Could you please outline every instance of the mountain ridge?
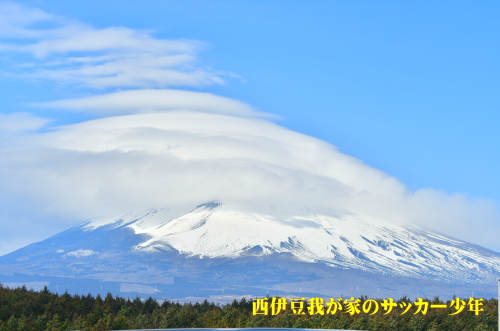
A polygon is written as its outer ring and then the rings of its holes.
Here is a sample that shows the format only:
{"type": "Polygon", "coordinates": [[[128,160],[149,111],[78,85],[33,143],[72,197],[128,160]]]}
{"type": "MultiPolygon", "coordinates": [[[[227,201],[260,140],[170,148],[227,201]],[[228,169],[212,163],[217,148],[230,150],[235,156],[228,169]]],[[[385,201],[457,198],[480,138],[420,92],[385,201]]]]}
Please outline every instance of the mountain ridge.
{"type": "MultiPolygon", "coordinates": [[[[128,284],[167,286],[176,282],[212,287],[231,287],[235,291],[239,286],[248,287],[249,293],[272,289],[281,293],[294,292],[293,287],[306,288],[312,286],[311,293],[327,293],[329,276],[334,274],[344,282],[336,284],[345,290],[354,288],[353,282],[365,282],[394,293],[418,283],[418,292],[439,284],[448,284],[450,288],[483,289],[487,294],[490,284],[494,284],[500,272],[500,254],[419,226],[394,224],[377,219],[333,211],[330,215],[295,205],[272,205],[268,214],[242,212],[227,203],[212,201],[197,206],[186,213],[165,208],[131,212],[90,220],[38,243],[32,244],[0,258],[0,265],[11,266],[21,275],[23,270],[44,277],[65,277],[128,284]],[[296,209],[296,215],[280,218],[279,214],[290,214],[290,209],[296,209]],[[400,290],[394,282],[407,283],[400,290]]],[[[119,285],[121,289],[131,287],[119,285]]],[[[159,290],[164,295],[167,290],[159,290]]]]}

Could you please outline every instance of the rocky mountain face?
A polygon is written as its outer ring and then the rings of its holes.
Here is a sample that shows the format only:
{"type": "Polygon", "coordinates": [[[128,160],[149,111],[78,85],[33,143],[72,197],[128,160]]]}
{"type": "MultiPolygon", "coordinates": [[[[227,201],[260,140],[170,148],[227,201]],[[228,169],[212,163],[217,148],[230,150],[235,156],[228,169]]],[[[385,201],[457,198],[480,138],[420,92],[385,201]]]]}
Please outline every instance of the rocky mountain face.
{"type": "Polygon", "coordinates": [[[10,286],[24,284],[36,288],[47,284],[51,290],[75,293],[112,293],[124,296],[153,296],[159,299],[193,300],[207,298],[218,301],[230,300],[235,297],[271,295],[290,296],[353,296],[366,295],[374,297],[427,296],[494,296],[496,292],[496,280],[500,274],[500,254],[414,225],[399,225],[365,215],[356,215],[335,210],[317,211],[291,204],[271,205],[267,211],[251,212],[220,202],[210,202],[198,206],[190,211],[174,210],[166,208],[127,213],[89,221],[40,242],[32,244],[0,258],[0,282],[10,286]]]}

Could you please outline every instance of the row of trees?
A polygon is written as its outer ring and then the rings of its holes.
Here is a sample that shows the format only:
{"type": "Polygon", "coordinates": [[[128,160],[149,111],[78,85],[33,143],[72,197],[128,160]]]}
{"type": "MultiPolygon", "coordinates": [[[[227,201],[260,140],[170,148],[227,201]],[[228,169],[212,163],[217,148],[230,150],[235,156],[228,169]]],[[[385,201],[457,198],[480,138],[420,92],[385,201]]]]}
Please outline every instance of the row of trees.
{"type": "MultiPolygon", "coordinates": [[[[39,292],[23,288],[11,289],[4,287],[0,283],[0,331],[7,330],[11,331],[80,330],[114,330],[152,328],[235,328],[258,327],[348,329],[363,330],[427,330],[454,331],[458,330],[483,331],[497,330],[497,313],[498,301],[494,299],[486,300],[479,315],[466,311],[450,317],[451,309],[440,309],[430,310],[425,314],[400,314],[397,310],[385,315],[381,310],[374,315],[364,314],[350,314],[344,311],[331,315],[309,315],[307,308],[304,315],[294,315],[290,309],[285,310],[274,316],[253,315],[252,301],[242,299],[227,305],[220,305],[206,301],[199,303],[187,303],[183,304],[167,301],[160,303],[153,299],[142,300],[138,298],[131,300],[113,296],[109,293],[106,297],[86,295],[55,294],[45,289],[39,292]]],[[[436,298],[432,302],[438,304],[443,302],[436,298]]],[[[407,298],[401,298],[398,303],[408,301],[407,298]]],[[[368,299],[361,297],[361,303],[368,299]]]]}

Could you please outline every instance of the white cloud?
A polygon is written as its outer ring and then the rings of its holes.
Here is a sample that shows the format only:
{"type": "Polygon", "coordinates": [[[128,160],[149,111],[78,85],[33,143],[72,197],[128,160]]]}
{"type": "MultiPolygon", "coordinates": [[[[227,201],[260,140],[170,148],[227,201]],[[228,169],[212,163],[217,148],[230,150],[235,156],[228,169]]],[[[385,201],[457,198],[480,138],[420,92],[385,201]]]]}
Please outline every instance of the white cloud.
{"type": "Polygon", "coordinates": [[[52,108],[86,112],[105,116],[152,112],[178,110],[194,110],[202,112],[213,113],[247,117],[258,117],[277,118],[277,116],[255,110],[251,106],[240,101],[207,93],[167,89],[158,89],[154,90],[151,89],[147,90],[133,90],[116,92],[103,95],[99,95],[76,99],[59,100],[54,102],[38,103],[32,105],[36,107],[52,108]]]}
{"type": "Polygon", "coordinates": [[[30,131],[34,131],[42,127],[51,121],[50,120],[34,116],[28,113],[24,113],[2,114],[0,112],[0,134],[7,134],[20,133],[30,131]]]}
{"type": "MultiPolygon", "coordinates": [[[[5,147],[9,147],[14,148],[22,143],[24,139],[28,139],[33,132],[42,128],[46,125],[51,122],[51,120],[34,116],[28,113],[20,113],[4,114],[0,113],[0,148],[5,147]]],[[[0,186],[1,188],[1,181],[0,186]]]]}
{"type": "Polygon", "coordinates": [[[38,38],[43,35],[47,35],[47,32],[43,30],[42,31],[28,28],[29,26],[39,22],[57,21],[59,19],[55,16],[47,13],[37,8],[25,7],[16,3],[8,2],[0,2],[0,37],[5,38],[38,38]]]}
{"type": "Polygon", "coordinates": [[[417,222],[463,239],[491,247],[498,247],[494,234],[498,232],[498,209],[488,200],[476,200],[458,195],[449,195],[433,190],[410,192],[397,180],[350,157],[339,152],[330,144],[259,119],[185,111],[172,111],[164,113],[138,114],[105,118],[59,128],[53,132],[34,135],[32,141],[24,144],[22,149],[0,149],[0,181],[3,185],[3,211],[28,205],[40,215],[51,215],[56,219],[82,219],[112,212],[155,206],[191,207],[204,202],[220,200],[254,211],[266,211],[272,204],[295,203],[320,211],[333,209],[360,215],[370,215],[396,222],[417,222]]]}
{"type": "Polygon", "coordinates": [[[113,27],[98,29],[84,24],[46,13],[40,10],[11,3],[0,3],[0,41],[0,52],[13,55],[20,53],[32,54],[35,58],[32,63],[18,63],[15,74],[34,79],[50,80],[60,84],[73,84],[95,88],[134,88],[141,87],[150,88],[174,86],[201,86],[224,83],[222,75],[198,64],[196,55],[205,45],[199,41],[187,40],[170,40],[154,38],[150,33],[122,27],[113,27]],[[32,27],[36,24],[46,24],[46,28],[32,27]]]}

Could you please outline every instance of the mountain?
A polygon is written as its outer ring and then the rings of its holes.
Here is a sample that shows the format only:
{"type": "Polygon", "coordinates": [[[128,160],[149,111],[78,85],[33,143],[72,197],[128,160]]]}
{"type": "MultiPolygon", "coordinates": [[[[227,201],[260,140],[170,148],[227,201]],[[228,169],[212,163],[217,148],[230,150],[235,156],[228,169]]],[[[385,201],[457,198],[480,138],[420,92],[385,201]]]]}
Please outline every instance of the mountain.
{"type": "Polygon", "coordinates": [[[271,205],[269,209],[256,213],[228,203],[210,202],[198,206],[190,211],[175,210],[166,208],[127,213],[88,221],[45,240],[25,247],[0,258],[0,282],[12,287],[23,283],[34,287],[48,284],[50,289],[75,293],[111,293],[129,296],[153,296],[159,299],[195,299],[209,297],[213,300],[223,301],[242,296],[278,295],[285,296],[313,296],[368,295],[373,297],[428,296],[450,297],[455,294],[463,297],[472,295],[495,296],[496,280],[500,274],[500,254],[419,226],[396,224],[365,215],[357,215],[337,210],[314,211],[302,206],[291,204],[271,205]]]}

